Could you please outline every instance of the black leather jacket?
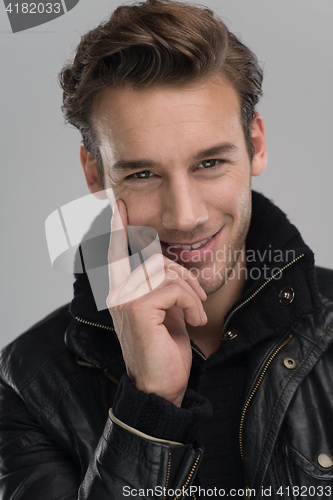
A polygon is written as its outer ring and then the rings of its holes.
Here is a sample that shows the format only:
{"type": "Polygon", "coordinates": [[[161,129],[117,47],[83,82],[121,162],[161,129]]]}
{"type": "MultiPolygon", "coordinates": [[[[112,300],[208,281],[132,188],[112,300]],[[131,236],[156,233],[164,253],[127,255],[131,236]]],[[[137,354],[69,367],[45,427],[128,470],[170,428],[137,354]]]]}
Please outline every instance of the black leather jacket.
{"type": "MultiPolygon", "coordinates": [[[[164,498],[163,487],[176,498],[188,498],[192,482],[200,462],[201,450],[192,446],[154,440],[110,419],[108,415],[124,366],[116,338],[101,325],[84,323],[71,317],[66,305],[35,326],[3,351],[1,360],[0,413],[0,500],[119,500],[123,498],[164,498]],[[95,352],[86,347],[94,338],[95,352]],[[112,366],[112,372],[105,370],[105,366],[112,366]]],[[[314,314],[303,318],[282,334],[278,341],[271,339],[262,343],[254,351],[249,363],[251,371],[240,429],[240,445],[243,456],[248,498],[333,498],[333,462],[326,454],[333,455],[333,302],[323,297],[323,307],[314,314]]],[[[333,272],[317,269],[319,288],[324,294],[333,298],[333,272]]],[[[222,497],[222,492],[215,492],[214,498],[222,497]]],[[[198,497],[192,486],[192,498],[198,497]]]]}

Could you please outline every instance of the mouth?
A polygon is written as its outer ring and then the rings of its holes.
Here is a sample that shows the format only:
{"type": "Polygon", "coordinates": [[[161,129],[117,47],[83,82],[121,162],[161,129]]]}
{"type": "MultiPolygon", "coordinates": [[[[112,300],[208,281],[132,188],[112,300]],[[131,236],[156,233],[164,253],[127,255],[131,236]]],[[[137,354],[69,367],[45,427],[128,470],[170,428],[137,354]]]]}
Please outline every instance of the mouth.
{"type": "Polygon", "coordinates": [[[162,250],[165,256],[174,261],[184,265],[188,263],[194,263],[205,262],[208,258],[212,259],[212,257],[215,253],[219,245],[220,236],[224,226],[221,229],[211,236],[203,240],[197,241],[193,243],[185,242],[183,244],[177,243],[168,243],[161,241],[162,250]]]}
{"type": "Polygon", "coordinates": [[[186,250],[197,249],[203,246],[204,245],[214,237],[212,236],[204,240],[198,242],[194,244],[184,244],[184,245],[172,243],[167,243],[165,244],[169,247],[186,250]]]}

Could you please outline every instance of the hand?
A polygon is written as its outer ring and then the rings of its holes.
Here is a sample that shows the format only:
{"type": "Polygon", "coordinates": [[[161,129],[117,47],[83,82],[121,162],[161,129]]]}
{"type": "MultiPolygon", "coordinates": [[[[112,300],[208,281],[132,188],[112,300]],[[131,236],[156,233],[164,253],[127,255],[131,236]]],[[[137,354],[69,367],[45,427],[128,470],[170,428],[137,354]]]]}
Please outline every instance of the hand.
{"type": "Polygon", "coordinates": [[[126,205],[121,199],[115,205],[112,219],[110,245],[108,257],[109,261],[109,277],[112,288],[107,298],[107,303],[122,350],[128,375],[134,382],[137,388],[147,393],[155,393],[180,407],[184,396],[191,368],[192,356],[190,341],[186,328],[186,322],[193,326],[203,325],[208,321],[201,302],[206,300],[206,295],[195,276],[185,268],[161,255],[153,255],[144,264],[146,271],[141,265],[131,273],[128,253],[127,232],[127,214],[126,205]],[[147,282],[147,268],[151,284],[157,279],[161,283],[150,292],[147,282]],[[161,258],[164,266],[162,277],[165,273],[163,281],[161,279],[161,258]]]}

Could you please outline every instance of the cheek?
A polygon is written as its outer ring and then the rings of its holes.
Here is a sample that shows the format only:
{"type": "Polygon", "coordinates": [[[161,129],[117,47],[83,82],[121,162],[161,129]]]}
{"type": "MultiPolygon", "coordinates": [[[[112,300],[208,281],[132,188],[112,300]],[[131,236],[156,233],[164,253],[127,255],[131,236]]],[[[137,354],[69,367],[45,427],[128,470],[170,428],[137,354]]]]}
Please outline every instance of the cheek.
{"type": "Polygon", "coordinates": [[[234,219],[241,218],[245,210],[246,212],[251,201],[251,189],[250,176],[244,176],[244,173],[236,170],[229,173],[213,186],[210,186],[209,193],[209,204],[214,206],[227,215],[231,215],[234,219]]]}
{"type": "Polygon", "coordinates": [[[127,207],[128,219],[129,225],[138,226],[150,226],[154,227],[158,218],[158,204],[154,197],[150,194],[138,196],[135,192],[124,189],[122,192],[117,193],[116,199],[122,199],[127,207]]]}
{"type": "Polygon", "coordinates": [[[145,222],[147,220],[147,216],[151,210],[149,198],[144,196],[138,196],[138,193],[134,191],[129,189],[121,182],[117,184],[113,182],[109,182],[115,198],[117,200],[121,200],[126,204],[128,224],[135,226],[142,225],[146,225],[145,222]]]}

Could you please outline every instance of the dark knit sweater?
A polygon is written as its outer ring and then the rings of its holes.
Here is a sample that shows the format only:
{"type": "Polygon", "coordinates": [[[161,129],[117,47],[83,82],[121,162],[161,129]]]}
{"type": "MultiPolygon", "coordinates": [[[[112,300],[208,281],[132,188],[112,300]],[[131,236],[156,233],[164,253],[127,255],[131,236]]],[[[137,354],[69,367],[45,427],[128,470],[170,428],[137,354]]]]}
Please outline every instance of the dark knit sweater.
{"type": "MultiPolygon", "coordinates": [[[[238,439],[240,419],[246,396],[244,392],[247,374],[247,356],[250,350],[266,339],[281,336],[295,320],[312,312],[321,305],[315,284],[315,272],[312,252],[304,243],[298,231],[278,208],[260,194],[253,192],[253,208],[251,225],[246,242],[248,274],[247,282],[241,298],[232,308],[228,329],[238,333],[234,339],[222,341],[220,348],[205,361],[193,350],[192,369],[182,408],[178,408],[155,394],[145,394],[138,390],[125,374],[122,378],[113,407],[114,414],[125,423],[147,434],[158,438],[187,443],[199,442],[204,449],[203,458],[195,482],[203,488],[224,488],[227,494],[231,488],[243,488],[243,472],[238,439]],[[295,295],[292,307],[285,307],[279,300],[280,291],[289,285],[291,274],[295,295]],[[279,274],[276,269],[286,269],[279,274]],[[274,273],[277,278],[269,280],[274,273]]],[[[71,313],[90,320],[111,324],[111,319],[107,310],[98,312],[93,302],[86,275],[77,275],[74,298],[71,308],[71,313]]]]}

